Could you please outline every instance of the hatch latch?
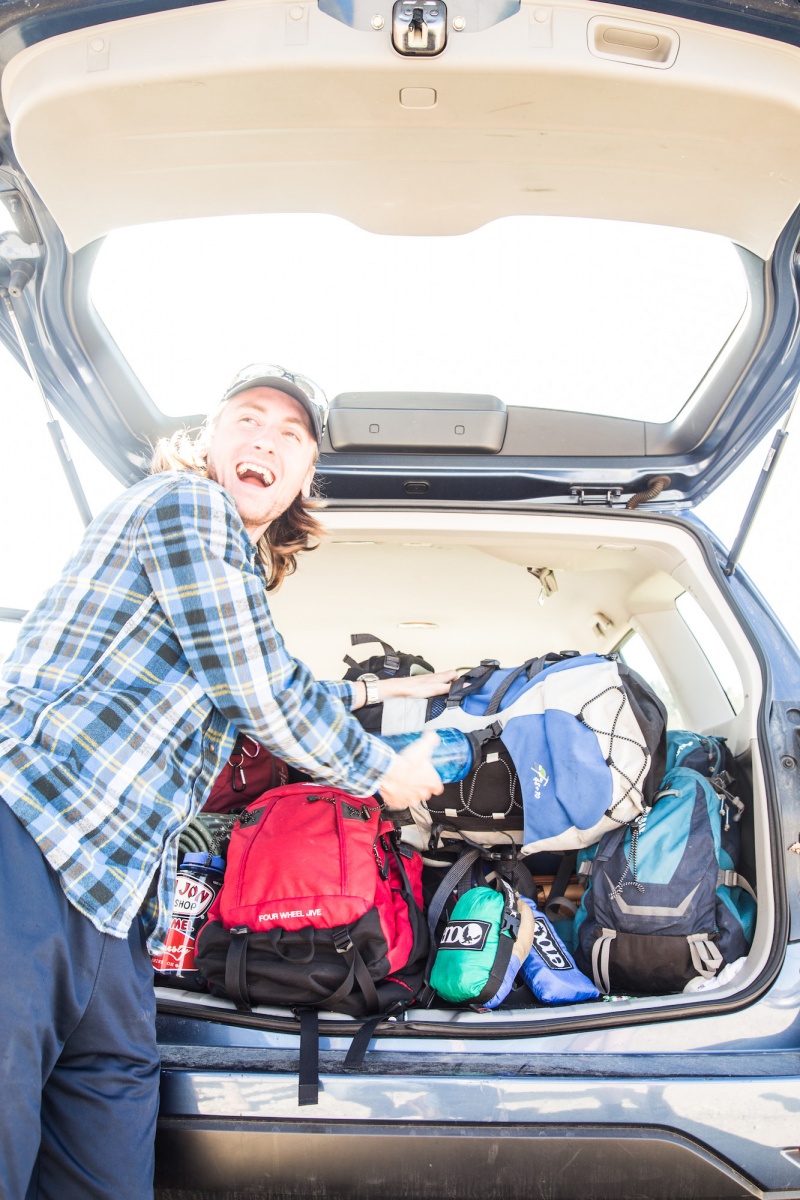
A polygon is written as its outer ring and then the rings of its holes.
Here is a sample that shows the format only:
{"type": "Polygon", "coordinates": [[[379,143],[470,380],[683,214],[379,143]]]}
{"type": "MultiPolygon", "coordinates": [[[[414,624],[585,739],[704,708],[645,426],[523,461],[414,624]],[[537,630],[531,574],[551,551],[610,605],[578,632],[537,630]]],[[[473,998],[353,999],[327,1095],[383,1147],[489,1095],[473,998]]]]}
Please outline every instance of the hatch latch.
{"type": "Polygon", "coordinates": [[[579,487],[570,487],[570,496],[577,500],[578,505],[603,505],[611,507],[615,500],[619,499],[622,493],[622,488],[618,487],[603,489],[591,489],[579,487]]]}
{"type": "Polygon", "coordinates": [[[413,3],[396,0],[392,13],[392,42],[395,50],[405,56],[416,56],[431,57],[441,53],[447,42],[447,16],[446,5],[436,0],[421,0],[413,3]]]}

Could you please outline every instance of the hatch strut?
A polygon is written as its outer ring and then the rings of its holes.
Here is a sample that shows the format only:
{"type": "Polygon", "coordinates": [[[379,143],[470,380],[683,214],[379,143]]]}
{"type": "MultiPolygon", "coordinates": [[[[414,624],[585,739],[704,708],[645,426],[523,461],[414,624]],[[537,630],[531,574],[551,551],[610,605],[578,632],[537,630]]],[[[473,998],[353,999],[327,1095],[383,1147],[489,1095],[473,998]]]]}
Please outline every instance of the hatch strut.
{"type": "Polygon", "coordinates": [[[783,423],[774,436],[740,526],[724,568],[724,574],[729,577],[734,573],[743,548],[752,526],[788,435],[788,426],[800,393],[798,388],[787,412],[783,423]]]}
{"type": "MultiPolygon", "coordinates": [[[[32,379],[36,385],[44,405],[48,419],[47,426],[64,474],[84,525],[88,525],[92,519],[92,514],[71,455],[65,441],[60,424],[53,412],[12,304],[8,288],[0,286],[0,295],[32,379]]],[[[17,288],[18,295],[22,287],[17,288]]]]}

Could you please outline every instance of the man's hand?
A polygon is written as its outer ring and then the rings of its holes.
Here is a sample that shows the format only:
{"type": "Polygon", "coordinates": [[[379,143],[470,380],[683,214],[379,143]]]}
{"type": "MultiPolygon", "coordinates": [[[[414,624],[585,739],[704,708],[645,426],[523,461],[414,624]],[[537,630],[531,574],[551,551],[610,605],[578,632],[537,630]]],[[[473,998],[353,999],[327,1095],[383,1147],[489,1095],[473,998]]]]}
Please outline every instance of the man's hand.
{"type": "Polygon", "coordinates": [[[417,674],[406,677],[384,679],[377,683],[380,701],[396,697],[428,698],[447,693],[453,680],[457,678],[457,672],[453,670],[446,670],[438,672],[417,674]]]}
{"type": "Polygon", "coordinates": [[[405,748],[397,757],[393,765],[380,781],[377,790],[387,808],[400,810],[424,802],[433,794],[440,794],[444,787],[430,759],[439,739],[434,731],[427,731],[415,742],[405,748]]]}

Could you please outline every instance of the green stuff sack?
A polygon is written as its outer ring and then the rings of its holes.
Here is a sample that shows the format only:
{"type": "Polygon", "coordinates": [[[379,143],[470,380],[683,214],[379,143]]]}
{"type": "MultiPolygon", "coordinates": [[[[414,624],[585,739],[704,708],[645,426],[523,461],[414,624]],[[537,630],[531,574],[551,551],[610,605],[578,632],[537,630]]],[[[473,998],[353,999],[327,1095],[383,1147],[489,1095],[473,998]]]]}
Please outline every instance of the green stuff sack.
{"type": "Polygon", "coordinates": [[[439,940],[429,983],[441,998],[450,1002],[484,1008],[495,1008],[506,997],[522,964],[530,953],[536,926],[530,910],[507,884],[501,880],[501,891],[486,887],[473,887],[458,900],[439,940]]]}

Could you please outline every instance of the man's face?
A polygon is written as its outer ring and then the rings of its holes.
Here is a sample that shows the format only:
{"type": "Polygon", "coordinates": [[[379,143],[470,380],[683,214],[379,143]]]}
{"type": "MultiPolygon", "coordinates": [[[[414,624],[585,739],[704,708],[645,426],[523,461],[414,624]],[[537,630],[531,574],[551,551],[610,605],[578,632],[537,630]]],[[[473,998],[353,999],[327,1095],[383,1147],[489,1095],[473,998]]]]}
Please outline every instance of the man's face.
{"type": "Polygon", "coordinates": [[[310,430],[309,419],[302,405],[292,397],[276,389],[260,386],[241,393],[225,403],[212,431],[208,452],[208,475],[231,493],[251,540],[255,543],[272,521],[285,512],[300,493],[309,495],[316,456],[316,442],[310,430]]]}

